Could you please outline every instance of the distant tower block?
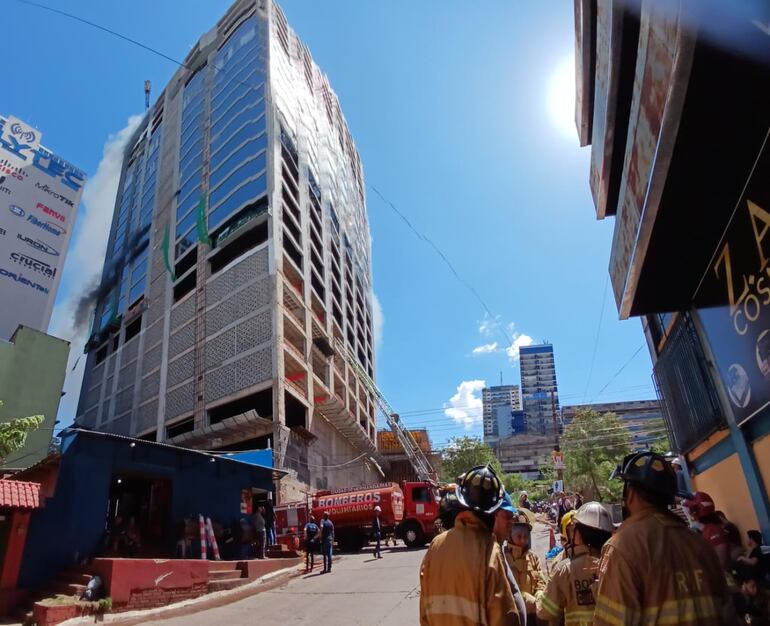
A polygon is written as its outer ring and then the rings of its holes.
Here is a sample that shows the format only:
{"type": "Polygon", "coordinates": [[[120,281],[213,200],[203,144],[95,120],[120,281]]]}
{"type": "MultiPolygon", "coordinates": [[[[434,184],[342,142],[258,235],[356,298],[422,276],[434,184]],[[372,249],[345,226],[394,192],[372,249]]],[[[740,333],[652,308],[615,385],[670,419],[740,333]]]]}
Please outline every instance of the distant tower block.
{"type": "Polygon", "coordinates": [[[144,83],[145,103],[145,110],[149,110],[150,103],[151,81],[145,79],[144,83]]]}

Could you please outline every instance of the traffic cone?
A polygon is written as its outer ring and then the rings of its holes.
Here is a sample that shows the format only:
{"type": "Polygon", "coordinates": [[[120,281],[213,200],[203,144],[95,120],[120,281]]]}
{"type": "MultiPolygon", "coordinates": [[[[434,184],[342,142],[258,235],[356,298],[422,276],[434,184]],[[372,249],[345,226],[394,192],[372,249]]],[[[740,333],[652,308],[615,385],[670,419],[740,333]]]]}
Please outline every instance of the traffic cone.
{"type": "Polygon", "coordinates": [[[556,542],[554,530],[552,526],[550,527],[549,528],[549,550],[554,548],[556,544],[556,542]]]}

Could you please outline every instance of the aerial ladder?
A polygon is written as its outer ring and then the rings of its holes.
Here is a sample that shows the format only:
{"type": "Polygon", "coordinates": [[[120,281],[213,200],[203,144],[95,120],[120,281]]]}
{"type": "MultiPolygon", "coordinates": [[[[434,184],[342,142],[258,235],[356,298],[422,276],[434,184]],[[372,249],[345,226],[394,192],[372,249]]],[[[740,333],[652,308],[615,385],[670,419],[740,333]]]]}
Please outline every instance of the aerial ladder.
{"type": "Polygon", "coordinates": [[[402,426],[398,415],[393,409],[369,375],[361,366],[353,353],[341,340],[337,339],[336,344],[337,351],[354,371],[360,381],[372,395],[379,410],[385,415],[388,425],[401,445],[419,480],[434,483],[436,482],[436,475],[426,456],[417,443],[411,432],[402,426]]]}

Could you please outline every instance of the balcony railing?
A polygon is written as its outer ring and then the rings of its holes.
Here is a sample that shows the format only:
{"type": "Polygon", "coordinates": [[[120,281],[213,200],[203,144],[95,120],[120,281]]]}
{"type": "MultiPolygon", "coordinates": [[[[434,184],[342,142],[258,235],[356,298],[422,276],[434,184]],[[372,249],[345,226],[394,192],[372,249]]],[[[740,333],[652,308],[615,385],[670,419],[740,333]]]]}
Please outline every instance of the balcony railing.
{"type": "Polygon", "coordinates": [[[671,442],[677,452],[683,453],[688,451],[715,431],[726,426],[714,385],[707,368],[704,354],[690,316],[682,314],[673,327],[653,371],[653,377],[671,442]]]}

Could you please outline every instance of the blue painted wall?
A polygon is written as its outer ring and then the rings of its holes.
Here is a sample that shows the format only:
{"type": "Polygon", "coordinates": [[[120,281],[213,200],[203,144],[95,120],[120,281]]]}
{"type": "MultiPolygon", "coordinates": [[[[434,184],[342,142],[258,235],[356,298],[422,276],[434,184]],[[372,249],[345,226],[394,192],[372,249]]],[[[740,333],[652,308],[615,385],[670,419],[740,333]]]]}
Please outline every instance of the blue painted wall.
{"type": "Polygon", "coordinates": [[[258,488],[269,491],[273,488],[271,469],[223,459],[212,462],[210,457],[179,449],[123,438],[117,438],[94,433],[72,431],[64,435],[59,473],[54,496],[46,499],[44,507],[32,514],[19,580],[20,588],[35,588],[55,578],[57,574],[81,560],[95,555],[102,544],[111,482],[114,475],[130,475],[169,479],[171,483],[170,519],[167,524],[167,540],[169,552],[173,553],[175,543],[174,528],[187,515],[201,513],[227,525],[240,517],[240,494],[242,489],[258,488]]]}

